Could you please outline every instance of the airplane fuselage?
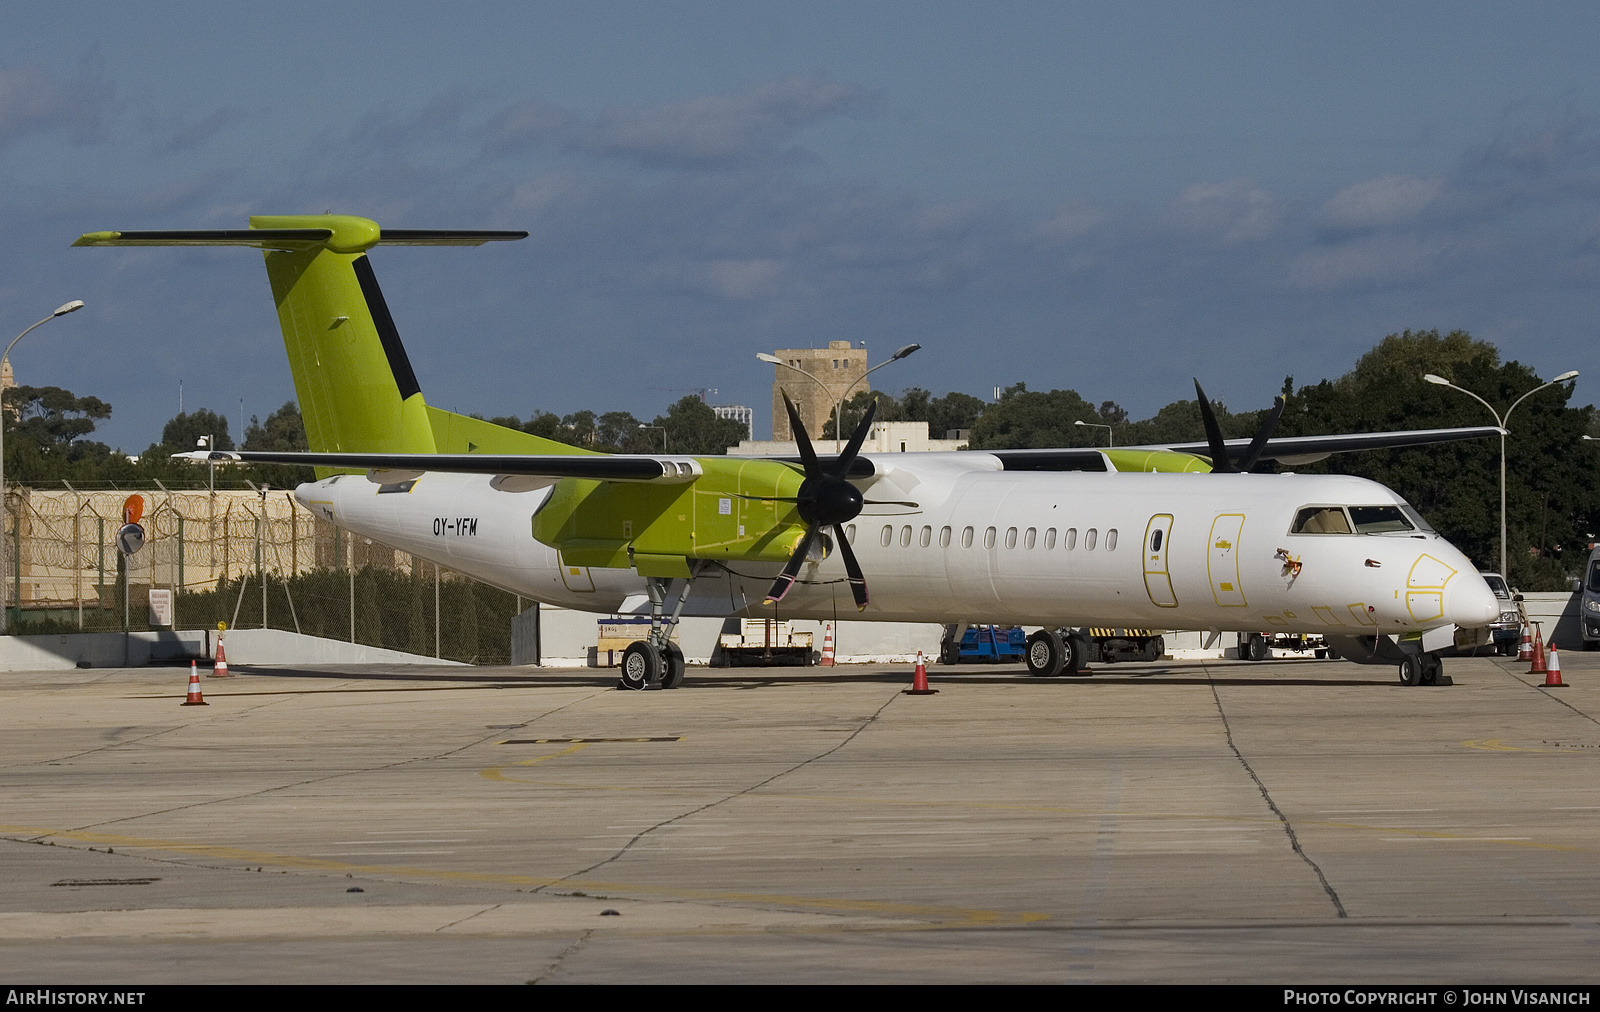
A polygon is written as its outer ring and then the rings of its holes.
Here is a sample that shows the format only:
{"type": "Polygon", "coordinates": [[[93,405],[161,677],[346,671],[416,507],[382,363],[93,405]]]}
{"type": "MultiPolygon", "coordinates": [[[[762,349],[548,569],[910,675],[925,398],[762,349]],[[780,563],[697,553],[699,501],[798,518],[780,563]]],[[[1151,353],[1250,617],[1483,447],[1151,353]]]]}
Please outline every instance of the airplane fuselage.
{"type": "MultiPolygon", "coordinates": [[[[1409,508],[1392,492],[1377,483],[1347,476],[1000,471],[996,459],[980,452],[872,456],[878,476],[865,482],[867,499],[915,502],[915,506],[870,506],[846,528],[872,591],[868,608],[856,615],[837,551],[802,568],[800,582],[777,609],[781,617],[931,622],[1002,621],[1028,625],[1090,625],[1373,635],[1486,623],[1498,615],[1498,604],[1465,555],[1420,523],[1384,533],[1290,533],[1308,506],[1409,508]]],[[[492,489],[490,475],[427,473],[417,480],[382,487],[357,474],[301,485],[295,496],[318,515],[347,529],[515,593],[550,604],[599,612],[645,611],[645,580],[632,570],[564,566],[556,549],[533,538],[533,519],[550,490],[511,492],[492,489]]],[[[688,615],[774,614],[763,602],[778,565],[730,562],[702,566],[684,610],[688,615]]]]}

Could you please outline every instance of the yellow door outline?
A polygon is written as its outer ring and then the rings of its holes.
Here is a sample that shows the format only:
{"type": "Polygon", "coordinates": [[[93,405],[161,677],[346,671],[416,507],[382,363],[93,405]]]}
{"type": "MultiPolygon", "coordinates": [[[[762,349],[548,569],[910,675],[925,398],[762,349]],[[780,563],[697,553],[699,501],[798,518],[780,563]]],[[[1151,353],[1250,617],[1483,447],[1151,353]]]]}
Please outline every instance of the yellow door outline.
{"type": "Polygon", "coordinates": [[[1243,593],[1239,573],[1239,547],[1245,515],[1237,513],[1217,515],[1212,524],[1208,546],[1207,566],[1214,599],[1219,607],[1247,607],[1247,602],[1243,593]]]}
{"type": "Polygon", "coordinates": [[[1159,514],[1152,517],[1148,523],[1143,545],[1143,573],[1148,595],[1155,606],[1174,609],[1178,604],[1171,582],[1167,557],[1173,518],[1172,514],[1159,514]]]}

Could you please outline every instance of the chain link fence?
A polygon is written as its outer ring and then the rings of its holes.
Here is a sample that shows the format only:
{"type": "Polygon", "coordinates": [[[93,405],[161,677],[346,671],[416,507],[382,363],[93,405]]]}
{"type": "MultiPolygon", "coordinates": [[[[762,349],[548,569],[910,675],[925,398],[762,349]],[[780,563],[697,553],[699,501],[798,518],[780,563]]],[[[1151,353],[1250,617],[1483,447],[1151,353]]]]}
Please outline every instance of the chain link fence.
{"type": "Polygon", "coordinates": [[[247,628],[269,627],[481,663],[508,661],[510,619],[521,607],[520,600],[369,539],[348,534],[297,505],[290,492],[47,489],[7,487],[4,528],[0,533],[0,601],[8,610],[12,633],[121,630],[125,614],[130,628],[147,629],[150,590],[171,590],[177,627],[211,627],[218,621],[247,628]],[[129,558],[121,556],[114,541],[130,494],[142,497],[146,546],[129,558]],[[126,570],[127,601],[123,602],[123,565],[126,570]]]}

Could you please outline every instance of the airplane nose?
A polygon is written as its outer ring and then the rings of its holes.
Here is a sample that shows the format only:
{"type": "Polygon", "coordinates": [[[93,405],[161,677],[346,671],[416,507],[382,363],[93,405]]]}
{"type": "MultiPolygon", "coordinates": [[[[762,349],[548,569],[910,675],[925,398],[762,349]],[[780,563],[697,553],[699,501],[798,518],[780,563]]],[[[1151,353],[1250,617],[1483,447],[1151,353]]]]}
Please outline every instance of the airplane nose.
{"type": "Polygon", "coordinates": [[[1459,626],[1466,627],[1483,626],[1498,620],[1502,605],[1484,581],[1468,570],[1457,583],[1461,585],[1450,587],[1450,612],[1452,620],[1459,626]]]}

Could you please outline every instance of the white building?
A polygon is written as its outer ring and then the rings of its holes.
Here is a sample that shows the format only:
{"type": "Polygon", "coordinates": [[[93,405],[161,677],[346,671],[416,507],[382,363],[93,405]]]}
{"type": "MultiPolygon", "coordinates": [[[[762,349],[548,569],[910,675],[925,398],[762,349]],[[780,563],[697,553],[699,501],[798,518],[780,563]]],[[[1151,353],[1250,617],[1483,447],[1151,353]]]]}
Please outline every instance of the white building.
{"type": "MultiPolygon", "coordinates": [[[[968,439],[933,439],[929,437],[928,423],[924,421],[888,421],[873,423],[861,452],[870,453],[952,451],[968,448],[968,439]]],[[[761,457],[798,455],[798,445],[792,441],[760,441],[746,440],[727,450],[729,456],[761,457]]],[[[835,452],[836,440],[813,438],[813,444],[818,453],[825,454],[835,452]]],[[[838,450],[843,450],[845,440],[837,441],[838,450]]]]}

